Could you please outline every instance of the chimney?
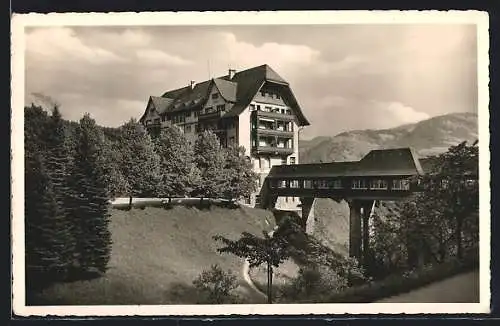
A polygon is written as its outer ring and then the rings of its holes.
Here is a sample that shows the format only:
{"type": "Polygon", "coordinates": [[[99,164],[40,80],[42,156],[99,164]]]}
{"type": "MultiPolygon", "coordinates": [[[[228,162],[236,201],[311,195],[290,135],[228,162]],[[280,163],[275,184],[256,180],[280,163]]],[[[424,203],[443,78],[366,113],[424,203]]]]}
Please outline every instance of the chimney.
{"type": "Polygon", "coordinates": [[[234,69],[229,69],[229,71],[228,76],[230,80],[233,78],[236,72],[236,70],[234,69]]]}
{"type": "Polygon", "coordinates": [[[195,83],[195,81],[191,80],[190,83],[190,88],[193,89],[194,89],[195,83]]]}

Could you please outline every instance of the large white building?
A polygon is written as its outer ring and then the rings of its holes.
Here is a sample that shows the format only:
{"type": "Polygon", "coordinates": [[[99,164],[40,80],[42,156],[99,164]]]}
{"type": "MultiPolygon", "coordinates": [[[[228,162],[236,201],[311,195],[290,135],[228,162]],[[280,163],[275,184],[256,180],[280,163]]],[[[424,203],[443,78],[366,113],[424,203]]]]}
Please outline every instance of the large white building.
{"type": "MultiPolygon", "coordinates": [[[[151,132],[158,131],[163,125],[174,124],[181,128],[190,141],[194,143],[198,133],[208,129],[213,131],[219,136],[222,146],[237,145],[245,147],[246,154],[251,160],[255,170],[260,176],[258,183],[259,192],[265,178],[273,165],[298,164],[298,144],[300,128],[309,125],[288,83],[266,64],[242,71],[229,70],[227,75],[198,83],[192,82],[187,86],[166,92],[160,97],[150,96],[145,111],[139,121],[151,132]]],[[[282,209],[296,209],[300,201],[293,197],[285,197],[278,200],[276,207],[282,209]]],[[[248,204],[254,205],[259,198],[257,193],[246,199],[248,204]]]]}

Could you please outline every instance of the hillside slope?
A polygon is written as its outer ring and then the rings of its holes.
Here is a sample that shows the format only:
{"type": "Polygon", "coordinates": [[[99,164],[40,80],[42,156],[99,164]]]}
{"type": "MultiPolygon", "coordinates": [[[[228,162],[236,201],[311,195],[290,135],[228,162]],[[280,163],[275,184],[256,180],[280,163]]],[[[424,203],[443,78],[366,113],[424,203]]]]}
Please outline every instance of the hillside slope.
{"type": "Polygon", "coordinates": [[[219,264],[224,270],[231,269],[240,282],[239,293],[250,303],[258,303],[261,298],[256,298],[254,293],[250,291],[242,276],[243,260],[228,254],[221,255],[216,252],[218,245],[212,238],[216,233],[236,240],[244,230],[260,236],[263,229],[272,229],[273,225],[267,226],[266,217],[272,225],[274,220],[268,211],[248,208],[233,209],[213,208],[209,210],[199,210],[195,208],[175,207],[171,210],[149,207],[143,210],[137,208],[130,211],[112,210],[111,226],[113,245],[109,270],[103,278],[56,285],[44,291],[35,300],[40,304],[72,305],[163,304],[183,304],[195,303],[196,297],[193,293],[191,283],[203,270],[209,269],[212,264],[219,264]]]}
{"type": "MultiPolygon", "coordinates": [[[[446,151],[450,146],[455,145],[465,140],[472,142],[477,139],[478,133],[477,115],[472,113],[455,113],[436,117],[413,124],[404,125],[396,128],[381,130],[361,130],[346,132],[330,138],[320,137],[306,142],[306,147],[301,150],[300,163],[309,163],[358,160],[371,150],[380,148],[413,147],[421,157],[440,153],[446,151]]],[[[346,202],[337,203],[330,199],[317,199],[315,203],[315,224],[314,235],[332,247],[342,246],[347,248],[349,225],[349,209],[346,202]]],[[[393,202],[384,202],[376,211],[379,215],[384,216],[388,210],[394,210],[397,204],[393,202]]]]}

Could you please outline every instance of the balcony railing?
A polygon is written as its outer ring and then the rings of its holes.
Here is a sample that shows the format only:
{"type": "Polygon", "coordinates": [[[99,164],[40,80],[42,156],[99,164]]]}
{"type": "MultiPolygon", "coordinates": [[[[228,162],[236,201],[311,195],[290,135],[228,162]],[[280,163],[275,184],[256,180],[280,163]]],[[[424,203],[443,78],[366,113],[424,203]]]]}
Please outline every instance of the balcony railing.
{"type": "Polygon", "coordinates": [[[289,138],[293,138],[294,134],[292,131],[281,130],[277,129],[267,129],[269,128],[264,129],[260,128],[257,128],[253,130],[259,135],[275,135],[280,137],[289,138]]]}
{"type": "Polygon", "coordinates": [[[274,112],[258,111],[253,111],[255,115],[259,116],[260,117],[266,117],[276,119],[284,120],[288,121],[292,121],[296,118],[292,115],[284,114],[274,112]]]}
{"type": "Polygon", "coordinates": [[[255,146],[257,147],[253,147],[253,152],[256,154],[266,153],[271,154],[280,155],[278,154],[284,155],[288,155],[293,154],[294,150],[293,148],[287,147],[264,146],[255,146]]]}
{"type": "Polygon", "coordinates": [[[200,113],[198,117],[199,120],[205,120],[212,119],[216,119],[221,117],[223,113],[223,111],[216,111],[214,112],[204,113],[200,113]]]}

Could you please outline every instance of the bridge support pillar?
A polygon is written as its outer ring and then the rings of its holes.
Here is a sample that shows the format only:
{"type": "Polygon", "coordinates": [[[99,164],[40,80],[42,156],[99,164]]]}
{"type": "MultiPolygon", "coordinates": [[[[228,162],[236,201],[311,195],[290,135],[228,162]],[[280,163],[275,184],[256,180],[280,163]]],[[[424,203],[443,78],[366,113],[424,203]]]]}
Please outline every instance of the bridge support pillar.
{"type": "Polygon", "coordinates": [[[358,262],[361,258],[361,248],[362,244],[361,231],[361,203],[356,200],[350,200],[348,202],[350,210],[349,223],[349,256],[358,259],[358,262]]]}
{"type": "Polygon", "coordinates": [[[359,200],[350,200],[348,202],[350,210],[350,216],[349,220],[350,224],[349,239],[349,255],[357,259],[362,264],[366,266],[369,254],[369,220],[372,208],[373,201],[359,200]]]}
{"type": "Polygon", "coordinates": [[[301,198],[302,222],[302,226],[306,233],[312,233],[314,228],[314,206],[315,198],[314,198],[304,197],[306,198],[301,198]]]}
{"type": "Polygon", "coordinates": [[[370,236],[369,229],[369,220],[374,201],[364,201],[362,207],[362,264],[366,268],[369,262],[369,257],[370,253],[369,252],[370,248],[369,243],[370,236]]]}

